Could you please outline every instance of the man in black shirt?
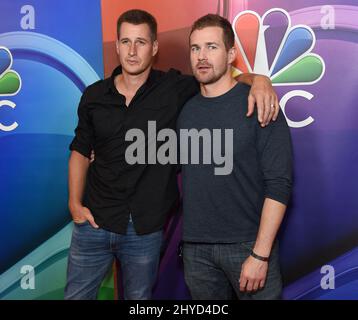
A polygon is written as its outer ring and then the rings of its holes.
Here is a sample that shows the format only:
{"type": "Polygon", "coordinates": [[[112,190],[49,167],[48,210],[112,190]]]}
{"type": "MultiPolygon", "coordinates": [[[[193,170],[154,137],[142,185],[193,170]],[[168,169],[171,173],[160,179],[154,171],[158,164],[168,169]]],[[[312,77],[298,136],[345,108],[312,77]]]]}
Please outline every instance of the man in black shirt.
{"type": "MultiPolygon", "coordinates": [[[[121,267],[125,299],[149,299],[157,273],[163,228],[167,214],[178,198],[175,165],[150,162],[150,144],[157,143],[153,140],[145,147],[149,153],[146,164],[137,164],[131,165],[126,161],[125,152],[130,143],[124,139],[128,130],[135,128],[147,131],[148,121],[155,121],[157,132],[166,127],[175,130],[177,117],[184,103],[199,91],[199,87],[194,77],[182,75],[177,71],[172,69],[167,72],[152,70],[153,59],[158,50],[156,21],[149,13],[139,10],[132,10],[121,14],[117,27],[118,32],[117,51],[121,66],[116,68],[110,78],[97,82],[86,89],[82,96],[78,110],[79,121],[70,147],[72,151],[69,163],[69,208],[75,224],[69,256],[65,299],[95,299],[101,282],[116,257],[120,261],[121,267]],[[95,151],[95,161],[90,163],[91,149],[95,151]]],[[[252,85],[250,104],[257,103],[260,115],[259,119],[264,127],[272,117],[276,117],[279,109],[277,98],[267,77],[244,74],[238,79],[252,85]]]]}
{"type": "MultiPolygon", "coordinates": [[[[200,83],[201,92],[186,103],[178,119],[178,130],[182,131],[189,130],[202,133],[203,139],[203,148],[199,150],[199,159],[210,159],[212,149],[214,160],[217,154],[225,154],[226,164],[217,169],[211,161],[191,162],[182,165],[183,196],[183,232],[184,248],[183,252],[185,279],[193,299],[231,299],[233,288],[240,299],[277,299],[281,296],[282,285],[279,267],[278,250],[275,238],[285,212],[291,191],[292,179],[292,158],[290,134],[284,115],[280,112],[276,122],[265,128],[261,128],[255,119],[245,117],[245,111],[250,88],[246,85],[238,83],[231,76],[231,64],[235,58],[234,35],[230,22],[220,16],[209,14],[194,22],[190,36],[191,62],[194,75],[200,83]],[[210,142],[211,136],[220,133],[222,137],[213,141],[211,148],[205,148],[210,142]]],[[[190,147],[191,153],[198,151],[190,147]]],[[[195,142],[192,135],[191,146],[195,142]]]]}

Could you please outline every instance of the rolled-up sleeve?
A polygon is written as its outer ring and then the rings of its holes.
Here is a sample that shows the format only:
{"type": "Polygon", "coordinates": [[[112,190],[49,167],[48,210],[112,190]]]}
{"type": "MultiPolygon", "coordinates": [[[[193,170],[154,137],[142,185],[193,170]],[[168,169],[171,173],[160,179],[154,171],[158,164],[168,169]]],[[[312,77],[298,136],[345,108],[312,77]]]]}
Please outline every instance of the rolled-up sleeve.
{"type": "Polygon", "coordinates": [[[87,93],[86,89],[81,98],[78,108],[77,112],[78,116],[78,124],[75,130],[75,136],[71,143],[69,147],[71,151],[75,150],[84,156],[90,159],[91,150],[93,149],[94,131],[93,125],[89,115],[88,101],[87,97],[87,93]]]}
{"type": "Polygon", "coordinates": [[[280,202],[287,206],[290,198],[292,186],[292,145],[290,131],[283,113],[280,111],[277,119],[275,122],[271,122],[267,127],[261,128],[258,124],[257,133],[257,145],[264,182],[265,190],[265,198],[269,198],[280,202]]]}

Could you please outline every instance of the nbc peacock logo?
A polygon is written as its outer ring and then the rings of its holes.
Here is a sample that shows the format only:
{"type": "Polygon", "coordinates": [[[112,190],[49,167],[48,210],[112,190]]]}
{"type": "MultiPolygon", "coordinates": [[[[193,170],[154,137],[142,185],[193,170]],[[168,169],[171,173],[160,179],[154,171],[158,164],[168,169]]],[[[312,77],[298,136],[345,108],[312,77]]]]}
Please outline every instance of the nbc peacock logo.
{"type": "Polygon", "coordinates": [[[13,58],[11,52],[5,47],[0,47],[0,96],[11,96],[15,95],[20,91],[21,87],[21,79],[18,73],[11,69],[13,62],[13,58]]]}
{"type": "Polygon", "coordinates": [[[314,32],[310,27],[303,25],[291,26],[291,20],[289,14],[283,9],[275,8],[268,11],[261,17],[255,11],[243,11],[236,16],[233,21],[233,25],[238,51],[238,56],[235,62],[234,75],[237,75],[243,72],[251,72],[268,76],[274,85],[284,86],[285,85],[308,85],[316,83],[323,77],[325,70],[325,65],[323,59],[318,55],[311,52],[315,45],[316,40],[314,32]]]}

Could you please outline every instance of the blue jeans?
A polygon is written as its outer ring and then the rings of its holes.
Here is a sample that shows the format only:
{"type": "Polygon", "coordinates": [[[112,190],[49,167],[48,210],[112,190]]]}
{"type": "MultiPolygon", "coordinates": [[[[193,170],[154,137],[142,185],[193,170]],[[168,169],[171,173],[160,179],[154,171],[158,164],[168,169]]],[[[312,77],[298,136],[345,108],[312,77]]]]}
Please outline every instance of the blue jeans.
{"type": "Polygon", "coordinates": [[[120,261],[124,295],[124,299],[134,299],[139,300],[150,299],[152,294],[152,289],[156,279],[159,262],[163,231],[160,231],[144,235],[137,235],[132,224],[131,220],[128,225],[127,234],[123,235],[110,232],[103,229],[95,229],[87,222],[79,224],[75,223],[72,238],[68,260],[67,279],[67,283],[65,289],[65,300],[92,300],[97,298],[98,291],[102,281],[111,267],[115,257],[120,261]]]}
{"type": "Polygon", "coordinates": [[[253,293],[241,292],[239,282],[242,264],[249,256],[255,241],[230,244],[214,244],[184,243],[183,253],[185,281],[194,300],[233,300],[235,292],[239,300],[273,300],[281,298],[282,288],[282,283],[279,264],[279,253],[278,242],[274,246],[270,258],[267,276],[264,288],[253,293]]]}

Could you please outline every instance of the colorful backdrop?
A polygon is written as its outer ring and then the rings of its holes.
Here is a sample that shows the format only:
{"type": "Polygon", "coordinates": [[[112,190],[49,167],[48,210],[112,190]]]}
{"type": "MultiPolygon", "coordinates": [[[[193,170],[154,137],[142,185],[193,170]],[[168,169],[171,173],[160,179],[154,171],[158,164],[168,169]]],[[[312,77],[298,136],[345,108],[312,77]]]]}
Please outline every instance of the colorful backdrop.
{"type": "MultiPolygon", "coordinates": [[[[160,51],[155,66],[164,70],[173,67],[190,74],[188,59],[188,34],[192,21],[209,12],[222,14],[233,23],[239,55],[232,73],[253,72],[265,74],[271,78],[280,97],[280,105],[291,128],[294,150],[294,186],[292,200],[280,233],[281,255],[285,299],[358,299],[358,202],[357,191],[358,171],[358,154],[356,143],[358,136],[357,112],[358,54],[358,7],[356,1],[337,1],[301,0],[293,2],[274,0],[227,1],[183,0],[130,1],[124,0],[29,1],[5,0],[0,2],[0,217],[0,299],[62,299],[68,251],[72,226],[67,206],[67,176],[68,148],[77,121],[76,110],[81,93],[86,86],[109,74],[118,63],[115,52],[116,20],[123,11],[138,7],[150,12],[158,19],[160,51]]],[[[165,242],[158,279],[154,293],[154,299],[185,299],[190,297],[184,283],[182,262],[176,253],[181,234],[181,209],[172,213],[165,229],[165,242]]],[[[114,299],[113,277],[110,273],[104,281],[99,299],[114,299]]]]}

